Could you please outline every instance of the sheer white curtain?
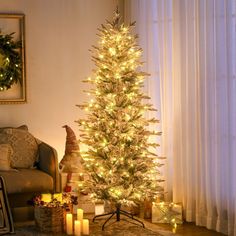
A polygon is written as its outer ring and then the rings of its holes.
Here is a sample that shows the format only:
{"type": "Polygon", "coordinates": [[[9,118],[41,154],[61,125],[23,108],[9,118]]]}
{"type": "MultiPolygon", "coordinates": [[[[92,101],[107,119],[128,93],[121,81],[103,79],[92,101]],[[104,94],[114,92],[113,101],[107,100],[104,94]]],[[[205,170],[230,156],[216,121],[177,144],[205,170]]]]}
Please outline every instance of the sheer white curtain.
{"type": "Polygon", "coordinates": [[[195,221],[197,225],[201,225],[229,235],[236,235],[236,45],[236,5],[235,0],[125,0],[125,19],[138,21],[136,29],[140,39],[140,44],[144,51],[144,59],[147,63],[146,71],[152,74],[147,88],[154,104],[158,106],[161,112],[161,123],[163,132],[161,145],[163,154],[167,157],[166,187],[174,202],[182,202],[184,207],[184,214],[187,221],[195,221]],[[159,98],[156,94],[160,94],[160,103],[155,100],[159,98]]]}

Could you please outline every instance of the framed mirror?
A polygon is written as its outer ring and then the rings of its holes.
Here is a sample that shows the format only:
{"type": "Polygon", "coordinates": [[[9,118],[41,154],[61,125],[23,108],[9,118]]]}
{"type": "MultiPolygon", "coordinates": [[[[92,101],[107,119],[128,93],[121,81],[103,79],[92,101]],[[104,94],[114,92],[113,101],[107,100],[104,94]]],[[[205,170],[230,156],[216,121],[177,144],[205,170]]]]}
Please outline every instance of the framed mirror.
{"type": "Polygon", "coordinates": [[[24,34],[25,18],[24,14],[4,14],[0,13],[0,104],[7,104],[26,103],[26,88],[25,53],[25,39],[24,34]]]}

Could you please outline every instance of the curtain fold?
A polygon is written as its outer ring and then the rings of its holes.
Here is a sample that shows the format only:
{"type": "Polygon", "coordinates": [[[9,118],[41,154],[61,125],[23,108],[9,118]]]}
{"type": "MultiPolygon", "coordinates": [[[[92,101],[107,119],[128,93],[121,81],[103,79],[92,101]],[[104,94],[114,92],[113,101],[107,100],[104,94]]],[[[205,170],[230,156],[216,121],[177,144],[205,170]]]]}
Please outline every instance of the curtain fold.
{"type": "Polygon", "coordinates": [[[161,155],[168,156],[165,169],[166,189],[168,193],[167,199],[171,197],[176,202],[182,202],[184,209],[184,216],[187,221],[195,221],[199,225],[230,235],[236,235],[236,170],[236,51],[236,0],[131,0],[125,0],[125,21],[137,21],[136,30],[140,39],[140,44],[144,51],[144,60],[147,64],[145,70],[151,74],[151,78],[148,82],[146,88],[154,103],[160,111],[162,135],[161,146],[161,155]]]}

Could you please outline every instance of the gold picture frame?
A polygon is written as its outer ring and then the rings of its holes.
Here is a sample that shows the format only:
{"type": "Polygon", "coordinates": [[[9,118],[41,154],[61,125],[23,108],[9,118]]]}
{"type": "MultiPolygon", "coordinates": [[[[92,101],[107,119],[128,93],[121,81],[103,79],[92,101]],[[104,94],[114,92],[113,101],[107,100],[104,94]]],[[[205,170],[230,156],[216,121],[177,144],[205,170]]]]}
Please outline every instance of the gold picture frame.
{"type": "MultiPolygon", "coordinates": [[[[0,13],[0,35],[4,36],[9,35],[12,37],[12,42],[18,42],[22,43],[20,48],[16,50],[18,55],[20,59],[20,63],[19,66],[20,70],[18,74],[20,78],[19,80],[6,89],[3,87],[0,88],[0,104],[11,104],[26,103],[27,99],[26,94],[26,75],[25,64],[26,66],[25,59],[25,15],[23,14],[12,14],[0,13]]],[[[0,51],[0,56],[4,57],[3,56],[0,51]]],[[[16,66],[18,66],[17,63],[16,66]]],[[[1,64],[0,67],[1,69],[1,64]]]]}

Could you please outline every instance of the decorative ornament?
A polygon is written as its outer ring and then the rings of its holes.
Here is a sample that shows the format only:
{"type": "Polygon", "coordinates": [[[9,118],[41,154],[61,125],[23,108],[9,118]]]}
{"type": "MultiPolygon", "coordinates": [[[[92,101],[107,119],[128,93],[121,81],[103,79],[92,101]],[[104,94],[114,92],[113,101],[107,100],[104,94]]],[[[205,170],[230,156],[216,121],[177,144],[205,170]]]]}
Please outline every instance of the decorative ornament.
{"type": "Polygon", "coordinates": [[[65,125],[62,127],[66,129],[67,137],[66,135],[65,154],[60,162],[59,167],[61,171],[61,172],[72,173],[76,173],[81,172],[82,169],[81,164],[81,160],[79,146],[74,131],[67,125],[65,125]]]}
{"type": "Polygon", "coordinates": [[[0,92],[3,91],[10,89],[13,84],[15,83],[22,82],[22,63],[20,54],[19,49],[22,48],[22,42],[20,41],[13,42],[13,36],[11,36],[15,33],[10,33],[12,34],[0,34],[0,92]]]}

